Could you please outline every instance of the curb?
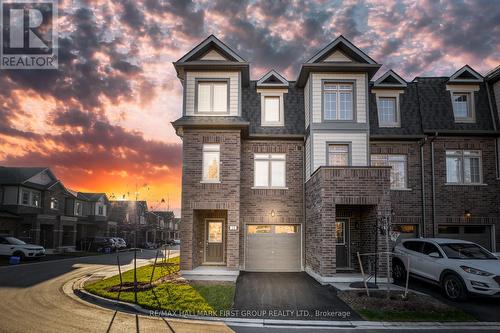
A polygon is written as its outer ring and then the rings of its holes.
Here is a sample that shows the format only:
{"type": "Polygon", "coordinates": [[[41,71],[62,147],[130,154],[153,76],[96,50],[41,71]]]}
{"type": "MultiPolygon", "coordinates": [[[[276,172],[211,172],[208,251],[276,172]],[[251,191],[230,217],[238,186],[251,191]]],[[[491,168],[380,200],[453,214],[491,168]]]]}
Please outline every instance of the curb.
{"type": "Polygon", "coordinates": [[[83,289],[84,284],[89,277],[78,278],[67,282],[63,287],[63,291],[67,294],[71,292],[80,299],[86,302],[113,310],[119,310],[125,312],[164,318],[196,320],[216,322],[224,323],[229,326],[292,328],[305,328],[318,329],[323,328],[366,329],[380,329],[391,330],[406,329],[433,330],[439,329],[458,330],[471,329],[484,331],[500,331],[500,322],[396,322],[352,321],[290,320],[266,319],[234,318],[220,317],[209,317],[190,315],[162,315],[160,310],[148,310],[138,305],[116,300],[113,300],[92,294],[83,289]]]}

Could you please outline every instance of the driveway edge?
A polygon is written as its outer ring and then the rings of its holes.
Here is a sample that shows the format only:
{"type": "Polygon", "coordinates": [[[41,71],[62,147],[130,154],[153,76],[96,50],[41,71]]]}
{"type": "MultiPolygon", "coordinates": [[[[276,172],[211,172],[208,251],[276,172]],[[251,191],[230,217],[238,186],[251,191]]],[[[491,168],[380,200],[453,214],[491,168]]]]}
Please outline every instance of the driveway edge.
{"type": "Polygon", "coordinates": [[[155,317],[222,322],[229,326],[263,327],[312,328],[331,328],[335,327],[339,328],[362,329],[386,329],[390,330],[399,329],[415,329],[426,330],[447,329],[451,330],[456,329],[471,329],[493,331],[500,331],[500,322],[387,322],[365,321],[319,321],[297,320],[260,319],[240,318],[207,317],[187,315],[182,316],[170,315],[165,315],[161,311],[155,310],[148,310],[138,305],[116,300],[108,299],[88,292],[83,288],[85,281],[90,277],[85,277],[72,280],[66,283],[62,288],[65,294],[72,297],[72,294],[84,302],[114,310],[136,313],[155,317]]]}

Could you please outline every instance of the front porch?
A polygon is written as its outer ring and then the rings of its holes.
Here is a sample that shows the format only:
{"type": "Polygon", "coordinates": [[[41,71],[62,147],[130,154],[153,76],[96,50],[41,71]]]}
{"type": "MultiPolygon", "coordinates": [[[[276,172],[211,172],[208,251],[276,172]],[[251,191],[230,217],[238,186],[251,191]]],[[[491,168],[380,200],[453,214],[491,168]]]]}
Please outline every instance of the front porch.
{"type": "MultiPolygon", "coordinates": [[[[384,167],[320,167],[306,183],[306,243],[305,271],[321,283],[362,281],[357,253],[367,253],[382,252],[388,249],[386,238],[378,227],[383,220],[387,226],[390,222],[390,168],[384,167]]],[[[362,256],[362,262],[365,273],[373,275],[376,271],[378,280],[386,276],[388,262],[382,256],[375,260],[375,256],[362,256]]]]}

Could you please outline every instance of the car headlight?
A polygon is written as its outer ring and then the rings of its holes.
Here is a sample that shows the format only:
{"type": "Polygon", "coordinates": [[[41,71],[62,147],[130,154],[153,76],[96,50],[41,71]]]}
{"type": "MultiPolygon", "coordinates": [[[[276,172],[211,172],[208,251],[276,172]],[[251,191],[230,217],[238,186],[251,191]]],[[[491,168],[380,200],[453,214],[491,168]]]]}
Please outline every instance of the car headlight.
{"type": "Polygon", "coordinates": [[[481,270],[466,266],[460,266],[465,272],[476,275],[483,276],[490,276],[494,275],[494,274],[481,270]]]}

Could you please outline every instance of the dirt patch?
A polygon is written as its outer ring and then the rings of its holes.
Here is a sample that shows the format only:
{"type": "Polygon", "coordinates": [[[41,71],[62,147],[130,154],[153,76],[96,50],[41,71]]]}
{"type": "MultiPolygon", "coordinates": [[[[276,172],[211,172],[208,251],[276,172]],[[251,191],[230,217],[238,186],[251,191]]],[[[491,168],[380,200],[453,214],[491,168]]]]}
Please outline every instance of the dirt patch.
{"type": "Polygon", "coordinates": [[[391,292],[387,298],[387,291],[375,290],[370,290],[370,297],[367,296],[365,291],[342,291],[338,293],[338,296],[345,302],[355,309],[359,310],[394,311],[409,311],[432,312],[450,311],[455,309],[429,296],[409,292],[406,298],[402,298],[402,292],[391,292]]]}

